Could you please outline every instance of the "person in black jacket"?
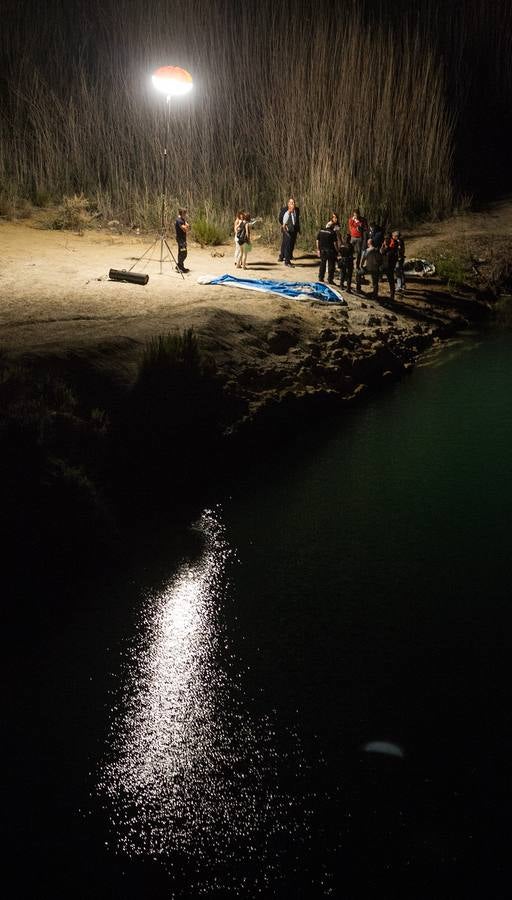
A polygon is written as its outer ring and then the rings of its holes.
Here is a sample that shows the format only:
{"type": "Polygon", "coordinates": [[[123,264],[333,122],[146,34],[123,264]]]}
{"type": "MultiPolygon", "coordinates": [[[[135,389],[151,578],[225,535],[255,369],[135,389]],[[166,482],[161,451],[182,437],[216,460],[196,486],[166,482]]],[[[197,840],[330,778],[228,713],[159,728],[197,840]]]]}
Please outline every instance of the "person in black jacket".
{"type": "Polygon", "coordinates": [[[319,275],[318,280],[322,282],[325,276],[326,266],[328,269],[328,284],[334,284],[334,277],[338,244],[338,238],[332,221],[329,221],[325,227],[321,228],[317,234],[316,241],[316,246],[317,254],[320,258],[319,275]]]}
{"type": "Polygon", "coordinates": [[[282,217],[282,239],[280,256],[283,260],[286,266],[293,266],[292,259],[297,236],[300,232],[300,215],[298,207],[296,206],[294,198],[290,198],[287,205],[287,208],[282,217]]]}
{"type": "Polygon", "coordinates": [[[181,207],[178,211],[178,216],[175,221],[176,240],[178,247],[177,262],[176,271],[183,273],[188,273],[189,269],[185,267],[185,260],[187,256],[187,236],[191,226],[190,225],[186,218],[187,214],[187,210],[181,207]]]}
{"type": "Polygon", "coordinates": [[[394,302],[395,296],[395,269],[398,259],[398,248],[392,244],[391,235],[387,234],[385,238],[380,251],[382,258],[382,271],[388,281],[390,293],[390,300],[394,302]]]}
{"type": "Polygon", "coordinates": [[[343,288],[346,281],[346,289],[348,293],[352,293],[352,282],[354,263],[354,248],[350,234],[347,234],[344,241],[339,245],[338,256],[338,263],[340,271],[340,287],[343,288]]]}
{"type": "Polygon", "coordinates": [[[404,241],[399,230],[392,231],[391,246],[395,247],[397,251],[396,278],[396,288],[397,292],[402,294],[405,289],[405,274],[404,270],[405,254],[405,246],[404,241]]]}

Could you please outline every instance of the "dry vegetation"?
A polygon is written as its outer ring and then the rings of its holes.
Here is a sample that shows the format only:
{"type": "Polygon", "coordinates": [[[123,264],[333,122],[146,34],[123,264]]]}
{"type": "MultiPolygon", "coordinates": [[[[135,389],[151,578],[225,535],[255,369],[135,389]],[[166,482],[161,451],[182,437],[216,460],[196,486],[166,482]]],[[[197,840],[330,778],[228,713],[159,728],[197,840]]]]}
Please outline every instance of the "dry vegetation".
{"type": "Polygon", "coordinates": [[[240,7],[235,19],[231,0],[185,4],[157,0],[152,4],[135,4],[120,0],[93,0],[45,6],[42,17],[34,0],[19,4],[8,0],[11,27],[2,29],[0,48],[4,57],[0,121],[0,214],[17,214],[27,198],[39,205],[83,192],[105,219],[120,218],[127,224],[152,226],[157,222],[164,106],[151,87],[150,74],[158,65],[173,63],[187,67],[194,75],[196,91],[171,109],[171,129],[169,201],[185,203],[199,217],[225,225],[242,204],[261,216],[273,215],[282,198],[292,190],[300,199],[306,227],[316,225],[329,206],[346,212],[358,202],[368,214],[403,222],[407,218],[442,215],[453,207],[453,160],[456,113],[468,100],[473,68],[492,46],[490,63],[496,90],[508,87],[508,67],[499,64],[510,52],[510,3],[473,0],[447,8],[429,0],[408,16],[403,7],[346,1],[342,4],[275,4],[262,0],[256,6],[240,7]],[[484,37],[478,23],[486,12],[484,37]],[[444,44],[432,38],[442,33],[444,44]]]}

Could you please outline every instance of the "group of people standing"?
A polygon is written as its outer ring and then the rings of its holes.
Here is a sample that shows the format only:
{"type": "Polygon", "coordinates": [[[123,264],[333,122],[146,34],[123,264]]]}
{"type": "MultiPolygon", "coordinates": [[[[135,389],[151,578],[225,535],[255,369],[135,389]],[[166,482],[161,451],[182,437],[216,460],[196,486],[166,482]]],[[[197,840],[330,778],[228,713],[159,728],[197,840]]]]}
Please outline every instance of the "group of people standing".
{"type": "Polygon", "coordinates": [[[340,277],[340,287],[346,287],[347,292],[351,293],[353,275],[355,269],[355,290],[360,291],[365,273],[370,276],[372,283],[372,294],[374,299],[378,298],[379,282],[383,274],[389,283],[390,299],[394,301],[396,292],[403,294],[405,287],[404,263],[405,259],[405,244],[398,229],[386,234],[383,228],[373,221],[370,226],[357,208],[348,220],[346,233],[342,232],[338,216],[334,211],[325,226],[319,230],[316,240],[317,254],[320,258],[319,273],[319,280],[323,281],[327,270],[329,284],[335,284],[336,261],[338,262],[340,277]]]}
{"type": "MultiPolygon", "coordinates": [[[[396,293],[403,293],[405,286],[404,262],[405,258],[405,247],[403,239],[398,229],[388,233],[375,222],[369,224],[356,207],[348,220],[346,231],[342,229],[337,213],[333,212],[325,226],[319,229],[316,238],[316,251],[320,261],[318,279],[323,283],[327,270],[328,284],[335,284],[336,264],[338,264],[340,278],[339,286],[351,293],[354,273],[356,291],[360,291],[362,282],[366,274],[371,278],[373,298],[377,300],[381,276],[385,276],[389,285],[390,299],[394,301],[396,293]]],[[[293,196],[280,211],[279,218],[282,234],[280,250],[278,261],[292,267],[293,254],[297,237],[300,232],[300,211],[293,196]]],[[[251,248],[251,230],[256,221],[245,210],[239,210],[234,221],[235,267],[247,269],[247,256],[251,248]]],[[[178,209],[178,216],[175,222],[176,238],[178,246],[177,271],[183,273],[190,271],[185,266],[187,251],[187,236],[191,226],[187,220],[187,209],[178,209]]]]}

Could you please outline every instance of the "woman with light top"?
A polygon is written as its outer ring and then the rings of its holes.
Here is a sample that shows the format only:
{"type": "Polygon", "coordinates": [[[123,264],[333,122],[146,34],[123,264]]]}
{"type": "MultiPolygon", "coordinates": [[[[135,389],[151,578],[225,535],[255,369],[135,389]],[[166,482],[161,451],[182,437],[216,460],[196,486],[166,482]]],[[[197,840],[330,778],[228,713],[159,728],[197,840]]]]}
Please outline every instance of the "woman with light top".
{"type": "Polygon", "coordinates": [[[244,216],[245,234],[245,238],[241,244],[240,242],[241,258],[241,266],[244,270],[247,268],[247,254],[252,249],[251,244],[251,217],[249,213],[245,213],[244,216]]]}
{"type": "Polygon", "coordinates": [[[234,236],[235,250],[234,259],[235,267],[241,267],[241,246],[238,241],[238,231],[240,227],[244,221],[244,211],[240,209],[237,213],[234,223],[234,236]]]}

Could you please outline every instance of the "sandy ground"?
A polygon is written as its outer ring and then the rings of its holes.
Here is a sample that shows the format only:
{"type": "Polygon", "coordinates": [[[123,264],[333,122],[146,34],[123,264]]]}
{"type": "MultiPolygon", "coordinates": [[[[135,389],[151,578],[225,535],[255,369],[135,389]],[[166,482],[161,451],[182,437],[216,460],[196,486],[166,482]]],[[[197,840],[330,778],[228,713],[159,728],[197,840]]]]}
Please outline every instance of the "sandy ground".
{"type": "MultiPolygon", "coordinates": [[[[187,263],[191,271],[184,277],[176,273],[173,262],[165,261],[160,275],[159,244],[155,247],[153,261],[135,265],[135,271],[145,271],[150,275],[148,284],[143,286],[111,281],[108,276],[109,268],[129,269],[151,243],[152,238],[124,236],[88,231],[81,236],[66,232],[47,231],[22,223],[1,223],[0,228],[0,312],[1,346],[11,352],[18,353],[29,350],[57,350],[126,339],[139,343],[153,334],[192,325],[201,330],[200,323],[212,317],[217,319],[242,316],[269,321],[280,311],[301,308],[301,314],[315,315],[296,302],[222,286],[201,285],[197,280],[200,276],[216,276],[228,273],[258,278],[265,277],[293,280],[315,281],[319,267],[315,259],[299,258],[295,269],[287,269],[276,261],[276,253],[254,242],[249,268],[244,273],[234,268],[232,247],[202,248],[190,241],[187,263]]],[[[220,331],[218,337],[220,346],[227,336],[220,331]]],[[[169,241],[173,253],[176,246],[169,241]]]]}
{"type": "MultiPolygon", "coordinates": [[[[83,353],[109,356],[114,348],[119,361],[124,353],[128,379],[135,352],[150,336],[192,325],[222,366],[235,351],[250,362],[261,353],[261,339],[277,325],[295,329],[302,343],[331,323],[334,306],[298,302],[222,286],[202,285],[196,280],[202,275],[243,274],[234,268],[232,244],[217,248],[201,248],[190,241],[187,262],[191,272],[183,278],[175,271],[173,261],[164,262],[163,275],[159,271],[159,243],[154,249],[152,262],[135,265],[135,271],[147,271],[150,277],[146,286],[109,281],[109,268],[130,268],[152,242],[152,236],[121,235],[103,231],[87,231],[82,235],[41,229],[35,222],[4,222],[0,222],[0,348],[9,355],[83,353]]],[[[462,240],[467,244],[484,229],[501,233],[512,228],[512,203],[502,203],[483,214],[467,214],[439,224],[420,227],[406,239],[409,258],[449,240],[462,240]]],[[[277,252],[254,240],[247,277],[270,277],[295,281],[316,281],[319,263],[312,255],[297,251],[296,268],[288,269],[277,262],[277,252]]],[[[348,298],[351,329],[363,328],[367,319],[366,304],[354,295],[348,298]]],[[[421,283],[409,283],[410,291],[421,293],[421,283]]]]}
{"type": "MultiPolygon", "coordinates": [[[[319,263],[306,255],[296,260],[296,267],[288,269],[277,262],[277,253],[254,240],[248,270],[244,273],[234,267],[232,245],[204,249],[190,241],[187,262],[191,272],[184,277],[175,272],[174,262],[165,262],[160,275],[159,244],[154,248],[154,260],[146,264],[150,282],[144,286],[111,281],[108,276],[109,268],[129,269],[151,243],[152,237],[124,236],[88,231],[81,236],[70,233],[45,230],[22,223],[1,223],[0,228],[0,347],[11,356],[38,355],[87,354],[88,358],[104,356],[104,366],[120,369],[124,363],[128,381],[133,374],[136,354],[144,342],[153,335],[192,326],[221,367],[236,358],[240,365],[254,366],[261,351],[261,342],[277,322],[299,331],[301,341],[314,336],[330,321],[332,310],[328,305],[318,306],[240,289],[200,284],[197,280],[202,275],[243,274],[249,277],[271,277],[296,281],[316,281],[319,263]]],[[[135,264],[135,271],[144,270],[144,265],[135,264]]],[[[175,245],[169,242],[174,254],[175,245]]]]}
{"type": "MultiPolygon", "coordinates": [[[[239,291],[205,286],[196,283],[199,275],[235,274],[230,248],[226,246],[213,251],[190,245],[187,262],[192,271],[183,278],[174,269],[174,262],[164,262],[163,273],[159,273],[159,244],[154,251],[154,260],[135,266],[135,271],[147,271],[150,277],[146,287],[110,281],[108,275],[110,268],[129,269],[151,242],[151,237],[128,237],[89,231],[80,236],[67,232],[46,231],[21,223],[0,224],[0,322],[3,346],[14,349],[71,346],[123,337],[141,340],[155,332],[182,326],[197,318],[197,309],[210,305],[239,311],[241,302],[256,315],[261,305],[239,291]]],[[[273,270],[269,252],[254,251],[252,268],[259,276],[273,270]]]]}

